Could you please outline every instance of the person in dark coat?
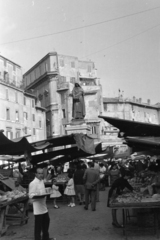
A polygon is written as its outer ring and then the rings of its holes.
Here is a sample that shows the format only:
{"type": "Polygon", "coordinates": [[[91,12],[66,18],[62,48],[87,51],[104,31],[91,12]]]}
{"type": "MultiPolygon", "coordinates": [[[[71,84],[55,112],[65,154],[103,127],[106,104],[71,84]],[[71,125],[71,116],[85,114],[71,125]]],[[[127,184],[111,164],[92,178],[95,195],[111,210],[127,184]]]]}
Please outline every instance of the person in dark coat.
{"type": "Polygon", "coordinates": [[[77,166],[77,168],[74,174],[74,181],[76,194],[78,197],[79,201],[79,205],[83,205],[81,204],[85,202],[84,199],[85,190],[84,185],[83,174],[84,176],[84,169],[82,169],[82,167],[80,163],[77,166]]]}
{"type": "MultiPolygon", "coordinates": [[[[116,195],[118,195],[122,194],[123,190],[126,188],[132,192],[133,191],[133,187],[131,186],[127,180],[131,177],[131,173],[128,171],[124,172],[123,171],[123,175],[114,181],[109,191],[108,196],[108,201],[107,206],[109,206],[109,202],[111,197],[112,197],[113,193],[115,192],[116,195]]],[[[112,225],[116,227],[123,227],[118,223],[117,218],[117,209],[112,209],[112,225]]]]}
{"type": "Polygon", "coordinates": [[[96,193],[97,185],[99,182],[99,172],[95,169],[94,168],[94,164],[92,161],[90,164],[90,168],[86,169],[84,174],[83,178],[85,182],[85,205],[84,209],[88,211],[89,199],[91,200],[91,205],[92,211],[96,211],[96,193]]]}

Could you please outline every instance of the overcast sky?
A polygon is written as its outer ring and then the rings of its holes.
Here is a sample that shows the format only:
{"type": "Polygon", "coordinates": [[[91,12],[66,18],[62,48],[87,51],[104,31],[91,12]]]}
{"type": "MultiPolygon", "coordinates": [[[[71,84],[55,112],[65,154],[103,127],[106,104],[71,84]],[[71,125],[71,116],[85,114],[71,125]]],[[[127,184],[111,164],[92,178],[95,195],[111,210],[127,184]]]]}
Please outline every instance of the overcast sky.
{"type": "Polygon", "coordinates": [[[49,52],[56,51],[60,54],[75,56],[82,60],[92,60],[95,64],[99,78],[103,87],[103,96],[108,97],[114,97],[118,96],[118,89],[124,92],[124,98],[130,98],[134,97],[142,98],[143,103],[150,99],[153,104],[160,102],[160,0],[57,0],[0,0],[0,54],[9,59],[22,66],[23,74],[49,52]]]}

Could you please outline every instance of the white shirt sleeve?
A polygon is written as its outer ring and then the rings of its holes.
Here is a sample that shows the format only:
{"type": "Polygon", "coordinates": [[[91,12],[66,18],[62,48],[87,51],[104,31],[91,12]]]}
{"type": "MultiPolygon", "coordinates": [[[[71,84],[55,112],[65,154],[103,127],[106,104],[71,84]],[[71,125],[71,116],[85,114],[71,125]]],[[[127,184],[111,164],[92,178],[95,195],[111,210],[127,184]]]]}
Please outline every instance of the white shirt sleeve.
{"type": "Polygon", "coordinates": [[[35,185],[32,181],[29,185],[29,198],[34,198],[32,197],[36,195],[36,183],[35,185]]]}

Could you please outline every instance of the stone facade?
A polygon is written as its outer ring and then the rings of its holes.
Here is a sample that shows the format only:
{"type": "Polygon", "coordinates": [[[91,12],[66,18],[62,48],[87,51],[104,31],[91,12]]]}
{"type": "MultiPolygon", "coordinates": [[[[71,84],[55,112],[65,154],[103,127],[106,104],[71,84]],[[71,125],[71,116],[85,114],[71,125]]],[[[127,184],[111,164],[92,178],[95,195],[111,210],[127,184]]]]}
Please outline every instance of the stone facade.
{"type": "Polygon", "coordinates": [[[72,90],[76,82],[80,84],[84,90],[85,96],[86,113],[85,120],[86,124],[90,130],[89,134],[94,135],[98,138],[100,137],[100,120],[98,119],[98,115],[102,114],[102,93],[101,86],[97,79],[97,75],[95,67],[93,62],[89,61],[80,61],[77,57],[61,55],[55,52],[49,53],[37,63],[28,71],[24,74],[23,79],[23,85],[25,90],[30,91],[35,94],[37,100],[37,104],[42,107],[46,108],[46,114],[47,138],[56,135],[63,135],[67,133],[68,124],[72,121],[72,90]]]}
{"type": "MultiPolygon", "coordinates": [[[[160,113],[160,106],[159,104],[153,105],[151,105],[149,100],[147,103],[143,103],[142,104],[141,99],[137,100],[134,97],[132,100],[119,98],[115,98],[103,98],[103,116],[113,117],[122,119],[149,123],[156,124],[160,124],[159,111],[160,113]]],[[[114,141],[120,140],[117,137],[118,129],[115,128],[106,122],[105,121],[101,121],[101,132],[102,138],[110,139],[114,141]]]]}
{"type": "Polygon", "coordinates": [[[0,129],[4,130],[4,134],[10,139],[13,139],[28,135],[29,135],[28,140],[31,142],[40,140],[46,138],[46,127],[44,123],[46,123],[45,109],[40,108],[35,105],[35,96],[31,94],[26,93],[22,88],[22,71],[20,66],[4,57],[0,56],[0,110],[1,108],[0,115],[0,129]]]}

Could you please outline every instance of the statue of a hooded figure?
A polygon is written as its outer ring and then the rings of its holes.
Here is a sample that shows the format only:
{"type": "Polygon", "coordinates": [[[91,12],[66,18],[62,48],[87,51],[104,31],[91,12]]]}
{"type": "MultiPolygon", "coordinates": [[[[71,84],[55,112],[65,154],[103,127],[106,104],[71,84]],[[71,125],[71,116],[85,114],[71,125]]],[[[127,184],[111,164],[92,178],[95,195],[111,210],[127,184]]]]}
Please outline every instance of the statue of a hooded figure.
{"type": "Polygon", "coordinates": [[[84,92],[80,85],[77,83],[75,83],[75,85],[72,91],[73,100],[72,115],[73,119],[78,119],[76,120],[84,119],[86,113],[85,108],[84,96],[84,92]]]}

